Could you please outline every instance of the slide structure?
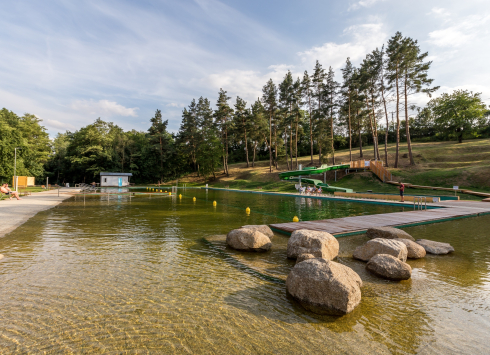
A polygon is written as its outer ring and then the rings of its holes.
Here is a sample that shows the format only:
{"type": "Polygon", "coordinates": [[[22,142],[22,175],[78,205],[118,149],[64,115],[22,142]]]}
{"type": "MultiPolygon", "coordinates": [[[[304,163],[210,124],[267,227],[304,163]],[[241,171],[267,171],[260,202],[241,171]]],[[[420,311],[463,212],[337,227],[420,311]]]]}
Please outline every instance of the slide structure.
{"type": "Polygon", "coordinates": [[[331,186],[319,180],[306,177],[304,176],[312,175],[323,174],[324,172],[336,170],[346,169],[351,168],[349,164],[334,165],[330,166],[323,164],[320,168],[312,167],[308,167],[301,169],[303,170],[290,171],[279,173],[279,177],[284,180],[295,181],[300,181],[307,184],[313,184],[316,188],[321,187],[323,191],[334,192],[354,192],[352,189],[339,187],[331,186]]]}

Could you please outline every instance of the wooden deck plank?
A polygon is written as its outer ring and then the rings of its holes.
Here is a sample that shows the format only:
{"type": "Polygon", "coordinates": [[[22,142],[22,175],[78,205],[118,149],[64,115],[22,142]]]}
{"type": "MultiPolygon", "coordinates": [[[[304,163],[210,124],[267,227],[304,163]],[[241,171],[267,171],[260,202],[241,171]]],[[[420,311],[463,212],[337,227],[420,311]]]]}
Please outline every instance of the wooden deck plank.
{"type": "Polygon", "coordinates": [[[490,212],[490,208],[478,202],[471,202],[451,201],[451,203],[441,203],[445,208],[426,210],[420,210],[401,212],[396,212],[373,215],[363,215],[331,219],[327,219],[314,221],[294,222],[271,224],[271,227],[280,230],[291,233],[296,230],[305,229],[320,231],[324,231],[334,235],[356,232],[366,230],[371,227],[388,226],[400,226],[426,222],[436,222],[440,220],[470,216],[490,212]]]}

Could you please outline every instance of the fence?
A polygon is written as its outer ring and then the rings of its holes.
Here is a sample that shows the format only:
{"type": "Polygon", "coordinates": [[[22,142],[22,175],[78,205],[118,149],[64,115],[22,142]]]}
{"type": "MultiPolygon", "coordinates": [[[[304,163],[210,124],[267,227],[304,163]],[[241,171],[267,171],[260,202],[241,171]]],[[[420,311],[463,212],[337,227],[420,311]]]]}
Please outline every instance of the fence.
{"type": "Polygon", "coordinates": [[[384,166],[383,168],[383,163],[380,161],[371,161],[369,165],[369,169],[382,181],[384,182],[388,181],[392,181],[392,175],[384,166]]]}
{"type": "Polygon", "coordinates": [[[364,169],[368,167],[369,165],[369,161],[362,159],[360,160],[353,161],[347,162],[342,162],[341,164],[343,165],[348,164],[350,165],[350,169],[364,169]]]}

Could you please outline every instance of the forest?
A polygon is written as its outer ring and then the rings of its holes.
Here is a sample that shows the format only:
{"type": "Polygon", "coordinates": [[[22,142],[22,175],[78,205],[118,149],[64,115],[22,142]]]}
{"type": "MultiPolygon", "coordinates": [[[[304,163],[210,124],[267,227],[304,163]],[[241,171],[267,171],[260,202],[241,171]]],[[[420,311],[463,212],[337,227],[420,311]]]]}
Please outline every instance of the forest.
{"type": "Polygon", "coordinates": [[[13,175],[14,148],[18,146],[17,155],[17,175],[35,176],[40,181],[49,176],[51,182],[60,184],[97,181],[100,171],[131,172],[135,183],[155,183],[177,178],[193,171],[207,179],[214,179],[219,174],[228,174],[228,164],[241,161],[253,167],[256,161],[268,160],[270,173],[278,169],[298,169],[298,156],[311,156],[310,165],[336,164],[335,150],[343,149],[356,150],[362,158],[367,145],[373,150],[373,155],[387,166],[397,168],[399,164],[399,145],[407,145],[409,161],[414,165],[412,141],[455,140],[461,143],[464,139],[490,137],[489,108],[479,94],[462,89],[432,97],[439,88],[429,74],[432,62],[427,60],[428,52],[422,52],[417,41],[398,32],[384,45],[374,50],[356,67],[347,59],[341,71],[342,76],[338,82],[331,66],[327,70],[317,61],[311,72],[296,78],[288,71],[281,82],[275,84],[271,78],[262,88],[262,95],[251,104],[239,97],[233,99],[221,88],[214,109],[210,100],[203,97],[193,101],[182,111],[182,119],[179,131],[175,133],[168,132],[168,122],[157,108],[146,131],[125,131],[112,123],[98,119],[93,123],[74,132],[59,133],[52,141],[37,116],[27,114],[21,117],[4,108],[0,113],[0,177],[5,180],[13,175]],[[388,143],[396,143],[395,161],[389,161],[386,151],[388,143]],[[415,97],[428,96],[428,104],[424,107],[417,107],[415,97]]]}

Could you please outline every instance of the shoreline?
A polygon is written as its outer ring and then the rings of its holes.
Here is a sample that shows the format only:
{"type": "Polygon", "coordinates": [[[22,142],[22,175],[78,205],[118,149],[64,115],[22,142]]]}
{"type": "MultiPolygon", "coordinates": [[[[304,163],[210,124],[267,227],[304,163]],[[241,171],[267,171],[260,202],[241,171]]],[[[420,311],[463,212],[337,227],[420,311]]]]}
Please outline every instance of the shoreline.
{"type": "Polygon", "coordinates": [[[1,220],[0,227],[0,238],[4,237],[8,234],[16,229],[38,213],[45,210],[51,209],[72,196],[79,191],[79,189],[71,188],[60,188],[60,197],[57,190],[53,190],[34,193],[29,196],[25,196],[19,201],[14,198],[11,200],[5,199],[0,202],[0,216],[1,220]]]}

